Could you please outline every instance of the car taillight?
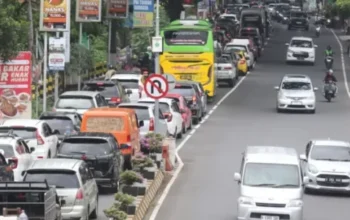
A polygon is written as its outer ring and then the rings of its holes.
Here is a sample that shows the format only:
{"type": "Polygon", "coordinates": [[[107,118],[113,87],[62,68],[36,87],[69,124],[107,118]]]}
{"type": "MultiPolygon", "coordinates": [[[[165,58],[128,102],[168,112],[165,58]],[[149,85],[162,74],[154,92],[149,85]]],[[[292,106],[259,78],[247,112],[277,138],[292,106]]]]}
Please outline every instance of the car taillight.
{"type": "Polygon", "coordinates": [[[154,131],[154,118],[150,118],[149,127],[149,131],[154,131]]]}
{"type": "Polygon", "coordinates": [[[87,160],[87,156],[84,154],[81,156],[81,160],[87,160]]]}
{"type": "Polygon", "coordinates": [[[44,145],[45,143],[43,139],[37,130],[36,133],[37,145],[44,145]]]}
{"type": "Polygon", "coordinates": [[[110,100],[111,103],[115,104],[119,104],[121,101],[122,100],[118,97],[112,97],[110,100]]]}
{"type": "Polygon", "coordinates": [[[127,139],[126,142],[131,142],[131,136],[129,135],[127,135],[127,139]]]}
{"type": "Polygon", "coordinates": [[[9,159],[9,163],[12,169],[13,169],[17,168],[18,164],[18,158],[14,157],[13,157],[9,159]]]}
{"type": "Polygon", "coordinates": [[[224,70],[232,70],[232,67],[224,67],[224,70]]]}
{"type": "Polygon", "coordinates": [[[238,63],[241,64],[245,64],[247,62],[244,60],[242,60],[238,63]]]}
{"type": "Polygon", "coordinates": [[[42,156],[37,156],[38,159],[44,159],[44,157],[42,156]]]}
{"type": "Polygon", "coordinates": [[[79,189],[76,195],[76,200],[80,200],[84,199],[84,195],[82,189],[79,189]]]}

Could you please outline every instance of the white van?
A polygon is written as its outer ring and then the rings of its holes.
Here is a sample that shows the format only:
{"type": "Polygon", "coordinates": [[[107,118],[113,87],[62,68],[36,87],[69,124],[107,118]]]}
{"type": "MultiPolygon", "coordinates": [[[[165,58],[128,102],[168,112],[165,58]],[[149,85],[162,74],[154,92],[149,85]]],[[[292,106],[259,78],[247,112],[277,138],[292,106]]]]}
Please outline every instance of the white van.
{"type": "Polygon", "coordinates": [[[248,64],[249,69],[253,69],[255,64],[254,54],[251,48],[250,47],[249,39],[234,39],[230,41],[232,42],[227,43],[224,49],[224,51],[226,51],[232,49],[243,51],[244,51],[246,55],[246,59],[248,64]]]}
{"type": "Polygon", "coordinates": [[[243,154],[240,173],[234,173],[234,179],[238,182],[240,189],[240,196],[238,199],[238,208],[237,212],[238,220],[258,219],[267,220],[280,220],[284,219],[293,220],[301,220],[303,213],[303,195],[304,183],[308,182],[308,178],[303,176],[301,165],[296,149],[283,147],[259,146],[249,146],[243,154]]]}

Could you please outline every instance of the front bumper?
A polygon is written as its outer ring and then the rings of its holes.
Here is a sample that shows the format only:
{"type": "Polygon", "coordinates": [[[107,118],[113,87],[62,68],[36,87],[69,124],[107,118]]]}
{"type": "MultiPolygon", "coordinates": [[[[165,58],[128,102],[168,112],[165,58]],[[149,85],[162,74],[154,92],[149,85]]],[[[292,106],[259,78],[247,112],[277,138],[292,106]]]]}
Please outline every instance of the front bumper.
{"type": "Polygon", "coordinates": [[[316,103],[315,99],[309,99],[294,101],[296,100],[284,99],[278,99],[277,104],[277,108],[283,110],[293,110],[298,111],[298,110],[302,111],[307,110],[314,110],[316,107],[316,103]]]}
{"type": "Polygon", "coordinates": [[[306,189],[310,189],[320,191],[344,192],[350,193],[350,174],[343,174],[335,173],[337,174],[327,172],[323,172],[315,174],[313,174],[309,172],[307,172],[307,176],[309,177],[309,181],[305,186],[306,189]],[[329,177],[328,176],[334,179],[331,180],[334,180],[338,178],[341,179],[341,182],[331,182],[327,180],[330,178],[326,178],[324,177],[329,177]]]}
{"type": "Polygon", "coordinates": [[[260,220],[264,217],[261,216],[274,216],[279,217],[279,220],[300,220],[302,219],[303,207],[287,207],[283,208],[277,207],[261,207],[246,205],[239,204],[238,207],[237,219],[240,220],[260,220]]]}
{"type": "Polygon", "coordinates": [[[308,57],[296,57],[292,54],[294,53],[287,53],[286,60],[288,62],[307,62],[314,63],[315,61],[315,56],[309,54],[308,57]]]}

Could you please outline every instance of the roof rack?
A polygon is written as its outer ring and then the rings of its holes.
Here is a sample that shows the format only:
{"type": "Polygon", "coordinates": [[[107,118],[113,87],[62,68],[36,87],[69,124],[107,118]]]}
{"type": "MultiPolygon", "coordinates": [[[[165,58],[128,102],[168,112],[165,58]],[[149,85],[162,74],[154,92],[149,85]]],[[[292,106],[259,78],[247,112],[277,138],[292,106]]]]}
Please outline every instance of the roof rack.
{"type": "Polygon", "coordinates": [[[0,182],[0,191],[15,190],[25,191],[34,190],[49,190],[50,188],[46,180],[42,182],[0,182]]]}
{"type": "Polygon", "coordinates": [[[0,131],[0,137],[7,137],[15,138],[19,137],[15,134],[14,134],[12,129],[11,129],[6,133],[1,133],[0,131]]]}

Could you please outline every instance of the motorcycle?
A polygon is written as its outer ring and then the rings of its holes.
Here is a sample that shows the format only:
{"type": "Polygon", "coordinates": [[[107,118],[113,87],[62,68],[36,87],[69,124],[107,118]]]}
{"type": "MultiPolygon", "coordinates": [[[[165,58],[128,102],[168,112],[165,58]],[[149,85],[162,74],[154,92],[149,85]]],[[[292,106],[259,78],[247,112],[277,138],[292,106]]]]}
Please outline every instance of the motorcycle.
{"type": "Polygon", "coordinates": [[[331,56],[326,56],[325,60],[325,64],[327,69],[328,70],[332,69],[333,61],[333,57],[331,56]]]}
{"type": "Polygon", "coordinates": [[[331,102],[331,99],[334,98],[335,98],[336,90],[337,90],[336,87],[335,83],[333,81],[329,81],[325,83],[324,88],[324,96],[328,102],[331,102]]]}
{"type": "Polygon", "coordinates": [[[319,37],[320,35],[320,33],[321,27],[317,26],[319,27],[316,27],[316,37],[319,37]]]}

